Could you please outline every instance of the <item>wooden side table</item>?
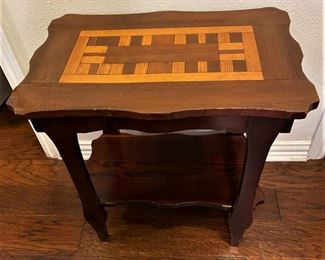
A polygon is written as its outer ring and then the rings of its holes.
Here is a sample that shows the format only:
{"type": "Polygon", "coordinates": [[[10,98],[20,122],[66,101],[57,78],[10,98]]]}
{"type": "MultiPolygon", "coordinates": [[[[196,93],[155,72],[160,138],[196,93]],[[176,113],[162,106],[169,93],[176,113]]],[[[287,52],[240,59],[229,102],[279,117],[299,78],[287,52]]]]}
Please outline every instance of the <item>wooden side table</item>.
{"type": "MultiPolygon", "coordinates": [[[[289,33],[289,18],[286,12],[273,8],[264,8],[253,10],[214,12],[161,12],[142,14],[114,15],[67,15],[53,21],[50,26],[48,39],[35,53],[30,64],[30,71],[22,83],[15,89],[8,102],[8,106],[17,115],[31,119],[36,130],[47,134],[56,145],[67,167],[81,199],[85,218],[95,230],[102,241],[108,240],[106,225],[107,213],[104,206],[131,200],[148,200],[158,204],[176,206],[191,204],[217,205],[229,212],[229,225],[232,245],[237,245],[245,230],[252,223],[252,212],[259,180],[270,146],[280,132],[289,133],[294,120],[305,118],[308,112],[317,107],[319,100],[314,87],[305,76],[301,67],[302,53],[298,44],[289,33]],[[120,181],[100,181],[99,187],[89,174],[78,144],[77,133],[103,130],[107,134],[118,136],[120,128],[165,133],[187,129],[215,129],[229,134],[214,136],[209,142],[217,147],[218,142],[239,143],[245,147],[243,170],[235,193],[230,194],[231,187],[224,182],[221,186],[225,192],[211,191],[207,181],[191,185],[185,197],[175,182],[165,186],[156,181],[154,186],[128,182],[128,178],[116,177],[120,181]],[[114,192],[114,185],[128,185],[139,191],[151,187],[151,193],[140,195],[136,192],[125,197],[123,192],[114,192]],[[166,192],[156,197],[153,187],[158,187],[166,192]],[[106,183],[110,188],[104,193],[98,191],[106,183]],[[107,197],[98,196],[105,193],[107,197]]],[[[186,183],[177,183],[186,187],[186,183]]]]}

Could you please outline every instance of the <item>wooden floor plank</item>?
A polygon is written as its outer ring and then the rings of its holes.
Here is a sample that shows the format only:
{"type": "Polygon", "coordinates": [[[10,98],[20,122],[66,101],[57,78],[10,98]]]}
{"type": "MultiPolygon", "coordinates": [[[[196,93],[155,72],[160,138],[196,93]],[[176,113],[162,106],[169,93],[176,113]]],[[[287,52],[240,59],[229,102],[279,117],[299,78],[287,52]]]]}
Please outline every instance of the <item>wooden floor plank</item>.
{"type": "Polygon", "coordinates": [[[21,130],[0,129],[0,143],[1,147],[0,152],[0,160],[14,160],[35,159],[45,159],[45,155],[40,145],[35,137],[34,133],[29,131],[21,130]],[[11,136],[9,139],[9,135],[11,136]]]}
{"type": "Polygon", "coordinates": [[[74,215],[76,219],[82,220],[82,213],[81,204],[76,191],[73,187],[59,186],[50,185],[46,186],[14,186],[7,185],[3,186],[0,186],[0,214],[11,214],[22,215],[22,217],[29,215],[74,215]]]}
{"type": "Polygon", "coordinates": [[[0,215],[0,253],[7,254],[20,257],[33,254],[38,255],[43,255],[70,254],[77,251],[83,221],[72,216],[20,216],[13,214],[7,215],[0,215]]]}
{"type": "Polygon", "coordinates": [[[248,231],[238,248],[229,246],[229,235],[225,223],[225,218],[203,218],[187,217],[181,218],[177,217],[177,213],[174,212],[174,216],[154,218],[110,218],[108,223],[110,227],[109,230],[111,237],[110,243],[101,243],[90,226],[86,225],[83,234],[78,255],[91,258],[104,257],[111,255],[134,257],[136,259],[142,257],[151,257],[164,258],[183,257],[188,259],[192,257],[199,259],[206,257],[213,257],[215,258],[224,256],[233,257],[258,256],[263,256],[254,232],[248,231]]]}
{"type": "Polygon", "coordinates": [[[281,214],[282,220],[289,221],[321,221],[325,221],[325,189],[321,190],[310,190],[300,191],[292,190],[277,190],[277,196],[279,203],[279,207],[281,214]]]}
{"type": "Polygon", "coordinates": [[[16,186],[25,185],[63,185],[72,186],[71,179],[67,171],[63,162],[58,160],[45,159],[45,160],[1,160],[0,158],[0,185],[18,185],[16,186]]]}
{"type": "Polygon", "coordinates": [[[32,129],[27,120],[20,118],[14,117],[13,113],[10,112],[4,105],[0,107],[0,160],[11,159],[47,159],[32,129]]]}
{"type": "Polygon", "coordinates": [[[10,113],[0,107],[0,259],[115,259],[198,259],[202,260],[223,259],[229,260],[256,259],[281,259],[285,260],[310,259],[324,259],[324,249],[322,244],[324,240],[324,198],[325,182],[324,178],[325,160],[283,163],[267,163],[262,176],[261,185],[265,195],[265,203],[255,209],[253,225],[247,230],[239,247],[230,247],[228,243],[229,237],[225,214],[215,209],[201,207],[177,209],[161,209],[146,205],[119,206],[108,209],[109,217],[109,232],[112,240],[107,243],[100,242],[92,229],[86,223],[83,233],[83,221],[80,203],[69,176],[62,161],[48,160],[44,155],[36,138],[27,122],[13,117],[10,113]]]}
{"type": "Polygon", "coordinates": [[[256,219],[250,229],[251,232],[256,232],[258,240],[261,245],[263,252],[266,257],[273,256],[284,257],[317,258],[324,258],[324,242],[323,237],[324,233],[324,221],[316,221],[312,222],[308,221],[260,221],[256,219]]]}
{"type": "Polygon", "coordinates": [[[256,219],[268,221],[271,220],[280,220],[281,216],[280,215],[278,203],[276,196],[276,193],[274,189],[270,189],[265,187],[261,187],[262,190],[264,195],[264,200],[265,200],[263,204],[257,206],[255,210],[253,212],[253,216],[254,220],[253,221],[256,219]]]}
{"type": "Polygon", "coordinates": [[[297,190],[316,189],[325,189],[325,180],[324,176],[325,170],[325,160],[324,158],[321,160],[312,160],[305,162],[267,162],[263,171],[260,182],[260,185],[270,188],[279,189],[297,190]]]}

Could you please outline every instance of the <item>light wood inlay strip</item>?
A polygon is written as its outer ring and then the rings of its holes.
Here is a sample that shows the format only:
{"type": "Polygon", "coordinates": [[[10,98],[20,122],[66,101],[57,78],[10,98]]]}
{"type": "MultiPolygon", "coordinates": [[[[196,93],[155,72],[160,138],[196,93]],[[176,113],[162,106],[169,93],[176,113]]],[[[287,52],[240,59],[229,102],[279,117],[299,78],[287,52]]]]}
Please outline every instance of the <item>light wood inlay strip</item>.
{"type": "Polygon", "coordinates": [[[75,46],[74,47],[67,63],[64,71],[63,74],[72,74],[76,73],[77,70],[79,65],[88,41],[89,39],[89,37],[79,37],[76,42],[75,46]]]}
{"type": "Polygon", "coordinates": [[[175,73],[184,73],[185,71],[185,62],[173,62],[172,67],[172,72],[175,73]]]}
{"type": "Polygon", "coordinates": [[[152,43],[152,36],[150,35],[143,35],[142,40],[142,45],[144,46],[153,44],[152,43]]]}
{"type": "Polygon", "coordinates": [[[81,59],[81,63],[96,63],[100,64],[104,63],[105,57],[103,56],[83,56],[81,59]]]}
{"type": "Polygon", "coordinates": [[[239,42],[237,43],[219,43],[218,47],[220,51],[221,50],[242,50],[244,48],[243,43],[239,43],[239,42]]]}
{"type": "Polygon", "coordinates": [[[121,36],[119,40],[119,46],[130,46],[131,40],[131,36],[127,36],[123,35],[125,36],[121,36]]]}
{"type": "Polygon", "coordinates": [[[233,72],[234,68],[233,67],[233,62],[230,60],[221,60],[220,63],[220,68],[221,72],[233,72]]]}
{"type": "Polygon", "coordinates": [[[86,46],[85,51],[84,49],[84,53],[106,53],[108,48],[107,46],[86,46]]]}
{"type": "Polygon", "coordinates": [[[130,83],[153,82],[172,82],[205,81],[216,81],[239,80],[262,80],[263,76],[261,72],[225,72],[227,73],[219,72],[206,73],[174,73],[152,74],[145,74],[111,75],[63,75],[60,80],[60,83],[130,83]]]}
{"type": "Polygon", "coordinates": [[[230,38],[229,33],[218,33],[218,41],[219,45],[221,43],[230,43],[230,38]]]}
{"type": "Polygon", "coordinates": [[[137,63],[135,67],[135,69],[134,73],[137,74],[146,74],[148,69],[148,63],[137,63]]]}
{"type": "Polygon", "coordinates": [[[200,44],[205,43],[206,43],[206,34],[202,33],[199,33],[198,36],[198,43],[202,43],[200,44]]]}
{"type": "Polygon", "coordinates": [[[112,64],[101,64],[99,67],[97,74],[108,74],[110,73],[111,65],[112,64]]]}
{"type": "Polygon", "coordinates": [[[80,63],[77,70],[76,74],[81,75],[87,75],[89,73],[90,65],[92,64],[86,63],[80,63]]]}
{"type": "Polygon", "coordinates": [[[176,34],[175,37],[175,44],[186,44],[186,35],[184,34],[176,34]]]}
{"type": "Polygon", "coordinates": [[[221,61],[234,60],[245,60],[245,54],[239,53],[238,54],[236,53],[234,54],[221,54],[220,53],[219,58],[221,61]]]}
{"type": "Polygon", "coordinates": [[[80,36],[85,37],[99,37],[120,36],[124,36],[147,35],[154,35],[177,34],[184,34],[207,33],[219,33],[252,32],[253,30],[252,26],[212,26],[210,27],[187,27],[165,28],[160,28],[138,29],[129,29],[107,30],[85,30],[81,31],[80,36]]]}
{"type": "Polygon", "coordinates": [[[205,72],[207,72],[207,66],[208,68],[207,63],[206,61],[199,61],[198,64],[198,72],[202,72],[200,73],[205,72]]]}
{"type": "Polygon", "coordinates": [[[247,69],[249,71],[262,71],[261,66],[258,51],[254,34],[253,32],[249,33],[248,34],[247,32],[242,34],[244,49],[246,59],[247,69]]]}
{"type": "Polygon", "coordinates": [[[110,75],[118,75],[122,74],[123,70],[123,65],[125,64],[111,64],[110,75]]]}

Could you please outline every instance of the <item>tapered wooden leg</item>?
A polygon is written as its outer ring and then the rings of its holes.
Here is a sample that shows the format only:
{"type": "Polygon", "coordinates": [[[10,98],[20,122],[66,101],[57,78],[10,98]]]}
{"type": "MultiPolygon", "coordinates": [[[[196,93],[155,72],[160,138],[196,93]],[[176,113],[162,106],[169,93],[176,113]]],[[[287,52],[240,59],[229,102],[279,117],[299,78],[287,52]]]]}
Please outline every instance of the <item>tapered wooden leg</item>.
{"type": "Polygon", "coordinates": [[[87,221],[96,231],[101,241],[108,241],[109,238],[106,226],[107,212],[101,204],[99,199],[96,193],[81,153],[77,138],[77,133],[67,125],[62,125],[49,122],[49,123],[43,125],[46,133],[54,143],[59,151],[62,158],[69,172],[80,197],[82,204],[84,216],[87,221]]]}
{"type": "Polygon", "coordinates": [[[229,219],[229,226],[231,237],[231,245],[238,245],[241,238],[244,232],[252,223],[252,215],[256,190],[265,161],[271,145],[285,123],[285,120],[264,118],[250,118],[248,122],[247,133],[247,143],[246,158],[241,183],[241,187],[229,219]]]}

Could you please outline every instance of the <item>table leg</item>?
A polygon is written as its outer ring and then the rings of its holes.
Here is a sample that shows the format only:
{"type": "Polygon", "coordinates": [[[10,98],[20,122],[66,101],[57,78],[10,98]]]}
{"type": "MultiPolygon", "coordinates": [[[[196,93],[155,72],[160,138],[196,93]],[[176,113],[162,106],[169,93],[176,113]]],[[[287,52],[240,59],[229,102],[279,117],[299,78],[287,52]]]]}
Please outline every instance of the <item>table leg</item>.
{"type": "Polygon", "coordinates": [[[87,221],[96,231],[101,241],[108,241],[109,237],[106,226],[107,213],[100,201],[96,193],[88,172],[87,168],[82,156],[78,142],[77,133],[73,130],[72,130],[67,126],[52,124],[48,124],[44,127],[46,133],[54,143],[59,151],[62,158],[69,172],[80,197],[82,204],[84,216],[87,221]]]}
{"type": "Polygon", "coordinates": [[[246,158],[241,183],[241,187],[229,219],[229,226],[231,237],[231,245],[238,245],[241,238],[246,228],[250,226],[252,222],[252,215],[256,191],[261,173],[263,169],[266,158],[270,148],[274,140],[277,136],[286,121],[280,119],[258,118],[250,118],[248,122],[247,131],[247,143],[246,158]]]}

